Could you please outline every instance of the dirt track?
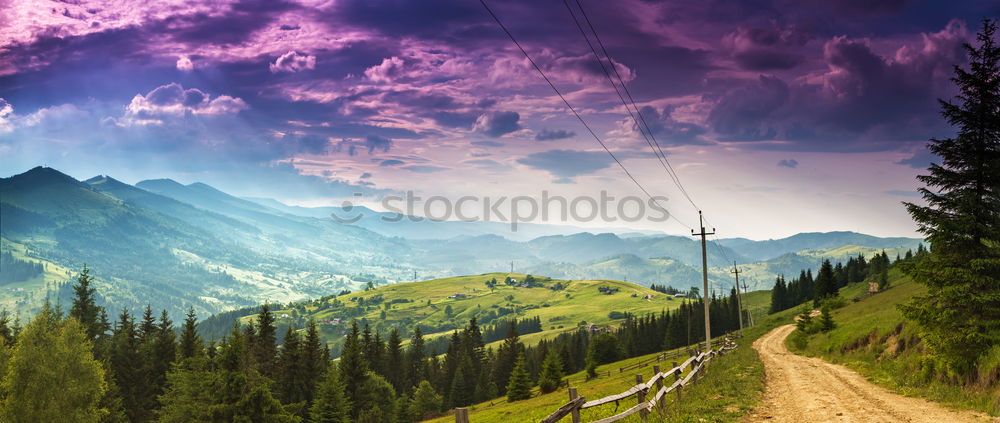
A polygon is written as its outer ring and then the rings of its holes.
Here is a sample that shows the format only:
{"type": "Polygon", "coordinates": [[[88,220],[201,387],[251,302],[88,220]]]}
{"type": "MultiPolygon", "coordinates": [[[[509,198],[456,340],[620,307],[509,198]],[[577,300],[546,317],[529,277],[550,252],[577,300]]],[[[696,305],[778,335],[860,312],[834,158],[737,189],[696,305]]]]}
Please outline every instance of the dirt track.
{"type": "Polygon", "coordinates": [[[931,423],[950,422],[988,422],[997,420],[967,412],[957,412],[925,400],[901,396],[871,383],[861,376],[845,367],[828,363],[819,359],[796,355],[786,350],[784,339],[796,328],[792,324],[775,329],[758,339],[753,346],[759,352],[765,367],[767,383],[763,405],[746,420],[753,422],[925,422],[931,423]]]}

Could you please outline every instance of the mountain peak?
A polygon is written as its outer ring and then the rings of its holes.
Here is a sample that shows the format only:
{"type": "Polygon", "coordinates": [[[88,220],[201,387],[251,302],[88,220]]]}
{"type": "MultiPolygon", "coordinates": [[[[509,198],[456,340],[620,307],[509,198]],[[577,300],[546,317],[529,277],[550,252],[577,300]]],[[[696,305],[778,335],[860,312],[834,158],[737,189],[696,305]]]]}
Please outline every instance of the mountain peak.
{"type": "Polygon", "coordinates": [[[23,183],[33,185],[57,183],[67,183],[77,185],[82,183],[70,176],[50,167],[38,166],[23,173],[7,178],[10,181],[16,183],[23,183]]]}
{"type": "Polygon", "coordinates": [[[84,181],[83,182],[87,184],[92,186],[100,184],[115,185],[113,186],[128,185],[123,182],[117,180],[109,176],[105,175],[98,175],[84,181]]]}

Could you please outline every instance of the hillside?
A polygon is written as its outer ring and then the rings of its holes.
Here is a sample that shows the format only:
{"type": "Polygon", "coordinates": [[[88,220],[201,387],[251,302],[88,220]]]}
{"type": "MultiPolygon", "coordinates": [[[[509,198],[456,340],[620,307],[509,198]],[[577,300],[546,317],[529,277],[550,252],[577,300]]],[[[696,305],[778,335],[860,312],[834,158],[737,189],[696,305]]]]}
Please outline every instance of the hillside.
{"type": "MultiPolygon", "coordinates": [[[[874,382],[906,395],[924,397],[956,407],[974,409],[1000,416],[1000,385],[972,385],[954,384],[932,377],[934,370],[915,326],[903,318],[897,306],[926,291],[924,286],[912,281],[897,269],[890,271],[890,284],[888,289],[874,295],[867,295],[867,283],[853,284],[841,289],[840,295],[847,305],[832,312],[837,327],[828,332],[804,336],[794,332],[788,339],[788,347],[793,351],[844,365],[866,376],[874,382]]],[[[995,383],[1000,372],[1000,359],[995,354],[992,359],[979,364],[979,375],[992,375],[995,383]]]]}
{"type": "MultiPolygon", "coordinates": [[[[505,285],[504,280],[509,276],[522,284],[527,274],[490,273],[485,274],[394,284],[338,296],[274,307],[278,325],[304,327],[310,317],[320,323],[321,335],[335,346],[350,320],[356,319],[385,334],[395,327],[408,336],[417,325],[429,339],[462,327],[474,316],[482,327],[488,327],[503,320],[540,318],[542,331],[521,337],[528,343],[588,324],[606,325],[622,318],[609,316],[611,312],[627,312],[639,315],[678,307],[681,301],[632,283],[608,280],[557,280],[536,276],[537,286],[530,288],[505,285]],[[618,290],[608,296],[598,291],[601,286],[618,290]],[[498,282],[493,292],[485,283],[494,279],[498,282]],[[465,298],[450,298],[458,294],[465,298]]],[[[217,336],[229,330],[231,322],[214,318],[202,323],[200,329],[206,336],[217,336]]],[[[247,322],[255,316],[246,315],[241,320],[247,322]]]]}

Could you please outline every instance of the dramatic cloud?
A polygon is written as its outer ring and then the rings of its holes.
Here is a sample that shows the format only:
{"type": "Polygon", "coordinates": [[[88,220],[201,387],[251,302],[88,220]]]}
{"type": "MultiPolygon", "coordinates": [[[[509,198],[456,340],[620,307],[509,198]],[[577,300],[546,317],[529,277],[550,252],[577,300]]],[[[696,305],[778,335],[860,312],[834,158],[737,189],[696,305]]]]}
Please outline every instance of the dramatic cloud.
{"type": "Polygon", "coordinates": [[[272,73],[287,72],[291,73],[315,69],[316,65],[316,56],[300,54],[295,51],[290,51],[277,58],[274,62],[269,65],[269,68],[272,73]]]}
{"type": "Polygon", "coordinates": [[[501,111],[499,112],[493,112],[482,114],[476,121],[474,125],[474,131],[482,133],[492,137],[497,137],[522,129],[519,123],[520,117],[520,113],[509,111],[501,111]]]}
{"type": "Polygon", "coordinates": [[[545,171],[559,178],[569,178],[594,172],[611,166],[612,160],[606,152],[566,150],[550,150],[543,152],[532,154],[517,160],[517,162],[532,168],[545,171]]]}
{"type": "MultiPolygon", "coordinates": [[[[664,108],[661,113],[651,106],[644,106],[640,111],[642,119],[640,120],[657,139],[658,143],[661,140],[669,144],[703,144],[701,136],[708,131],[700,125],[694,123],[677,121],[673,117],[677,107],[668,106],[664,108]]],[[[633,132],[638,132],[634,122],[630,119],[625,119],[622,124],[625,125],[630,125],[633,132]]]]}
{"type": "Polygon", "coordinates": [[[939,32],[922,34],[920,42],[897,47],[890,55],[877,53],[870,40],[836,36],[824,43],[822,51],[826,70],[822,73],[799,79],[790,84],[777,77],[764,75],[729,89],[719,96],[705,96],[715,102],[706,119],[712,129],[726,140],[734,141],[788,140],[797,144],[786,144],[793,150],[848,150],[864,148],[875,150],[894,148],[893,141],[909,142],[927,138],[928,134],[948,133],[937,109],[936,98],[951,96],[954,91],[947,79],[953,65],[965,61],[960,45],[969,35],[963,22],[952,21],[939,32]]]}
{"type": "Polygon", "coordinates": [[[119,123],[123,125],[131,125],[164,124],[168,120],[183,120],[190,116],[232,115],[248,108],[243,99],[222,95],[212,98],[207,94],[197,89],[184,89],[180,84],[171,83],[156,88],[145,95],[136,94],[126,109],[126,113],[119,123]]]}
{"type": "Polygon", "coordinates": [[[535,135],[535,141],[549,141],[563,139],[572,137],[576,135],[574,132],[560,129],[556,130],[543,129],[535,135]]]}
{"type": "Polygon", "coordinates": [[[778,167],[796,168],[799,164],[798,160],[792,159],[781,159],[777,164],[778,167]]]}
{"type": "Polygon", "coordinates": [[[765,71],[790,69],[805,61],[805,55],[800,52],[801,48],[811,37],[810,33],[799,27],[780,28],[773,21],[771,27],[749,28],[741,27],[723,38],[723,46],[730,51],[733,58],[741,68],[754,71],[765,71]]]}

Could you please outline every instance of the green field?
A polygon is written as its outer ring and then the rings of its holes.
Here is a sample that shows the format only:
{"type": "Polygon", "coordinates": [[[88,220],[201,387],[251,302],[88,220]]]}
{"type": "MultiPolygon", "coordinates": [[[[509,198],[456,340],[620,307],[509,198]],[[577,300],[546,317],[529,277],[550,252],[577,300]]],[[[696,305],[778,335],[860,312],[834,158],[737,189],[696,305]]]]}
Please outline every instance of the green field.
{"type": "MultiPolygon", "coordinates": [[[[676,308],[682,301],[669,296],[632,283],[606,280],[555,280],[537,276],[542,286],[529,288],[504,285],[503,281],[507,276],[522,281],[527,274],[490,273],[485,274],[394,284],[326,299],[293,304],[289,307],[278,307],[273,312],[278,318],[278,324],[293,324],[301,328],[307,319],[312,318],[321,323],[321,332],[331,341],[341,332],[351,319],[364,320],[374,329],[386,333],[394,327],[402,328],[405,334],[417,324],[438,329],[424,332],[428,339],[449,334],[455,328],[463,327],[475,316],[484,326],[503,319],[540,317],[543,331],[522,336],[522,341],[528,344],[577,328],[581,323],[607,325],[616,322],[609,315],[611,311],[627,312],[638,315],[676,308]],[[367,301],[381,295],[376,305],[357,306],[360,299],[367,301]],[[619,292],[609,295],[598,292],[599,287],[617,288],[619,292]],[[484,283],[495,278],[499,284],[492,291],[484,283]],[[324,323],[336,318],[342,319],[340,324],[324,323]],[[460,293],[466,298],[448,298],[460,293]],[[557,284],[563,285],[563,289],[551,289],[557,284]]],[[[242,317],[242,323],[249,323],[255,316],[242,317]]]]}
{"type": "MultiPolygon", "coordinates": [[[[890,288],[872,296],[867,295],[867,283],[853,284],[841,289],[840,295],[848,304],[832,313],[837,327],[830,332],[814,334],[796,341],[796,333],[789,337],[788,346],[794,351],[811,356],[817,356],[832,362],[845,365],[864,375],[873,382],[887,387],[903,395],[924,397],[958,408],[976,409],[1000,416],[1000,386],[967,386],[943,380],[928,369],[926,347],[920,340],[915,327],[903,318],[896,306],[925,291],[925,287],[904,276],[896,268],[890,274],[890,288]]],[[[981,371],[998,371],[997,363],[991,363],[992,370],[985,368],[981,371]]]]}
{"type": "Polygon", "coordinates": [[[38,308],[44,299],[47,287],[52,287],[56,284],[71,280],[75,273],[52,262],[35,258],[27,253],[27,246],[0,237],[0,250],[11,253],[18,260],[41,263],[46,267],[43,273],[27,280],[14,282],[0,286],[0,310],[5,310],[13,314],[28,316],[32,315],[38,308]]]}

